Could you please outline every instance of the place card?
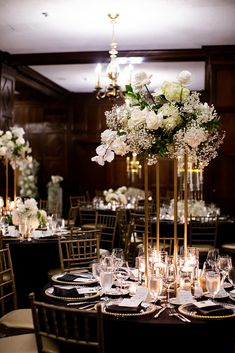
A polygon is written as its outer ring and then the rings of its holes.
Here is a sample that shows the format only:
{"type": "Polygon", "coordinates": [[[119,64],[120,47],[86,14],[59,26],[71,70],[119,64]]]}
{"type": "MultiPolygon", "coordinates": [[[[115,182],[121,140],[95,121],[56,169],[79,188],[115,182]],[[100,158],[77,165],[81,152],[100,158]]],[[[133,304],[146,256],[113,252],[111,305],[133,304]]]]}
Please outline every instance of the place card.
{"type": "Polygon", "coordinates": [[[142,301],[145,301],[148,295],[148,289],[145,287],[138,287],[136,291],[136,294],[131,298],[124,298],[119,304],[119,306],[132,307],[138,307],[142,301]]]}
{"type": "Polygon", "coordinates": [[[193,302],[193,298],[191,292],[192,291],[184,290],[179,290],[177,293],[176,301],[182,304],[191,303],[193,302]]]}

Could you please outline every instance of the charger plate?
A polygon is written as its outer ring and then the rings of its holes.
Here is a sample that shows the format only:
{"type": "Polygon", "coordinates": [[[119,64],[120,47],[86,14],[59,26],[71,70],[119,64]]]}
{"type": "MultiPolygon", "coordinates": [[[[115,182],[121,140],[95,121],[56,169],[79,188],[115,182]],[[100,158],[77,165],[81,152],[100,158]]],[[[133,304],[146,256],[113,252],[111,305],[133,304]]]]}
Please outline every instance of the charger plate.
{"type": "Polygon", "coordinates": [[[201,315],[194,312],[190,312],[190,310],[189,309],[191,304],[189,302],[188,304],[184,304],[178,307],[179,312],[184,315],[189,316],[194,318],[215,320],[216,319],[224,319],[231,318],[235,317],[235,307],[233,304],[229,304],[225,303],[221,304],[225,308],[231,309],[233,310],[233,314],[225,315],[201,315]]]}
{"type": "Polygon", "coordinates": [[[91,293],[83,295],[83,296],[78,294],[78,295],[74,297],[60,296],[54,294],[53,292],[54,288],[52,287],[50,287],[45,290],[45,295],[52,298],[57,299],[68,301],[74,301],[72,300],[81,301],[79,300],[83,301],[84,300],[96,298],[100,296],[100,291],[98,291],[95,293],[91,293]]]}
{"type": "MultiPolygon", "coordinates": [[[[64,276],[66,274],[64,273],[59,273],[61,274],[56,274],[52,276],[52,281],[58,283],[63,284],[76,285],[85,284],[83,285],[88,285],[96,283],[98,283],[96,278],[92,279],[88,281],[87,280],[83,280],[82,278],[76,281],[71,281],[61,280],[60,278],[64,276]]],[[[87,273],[89,272],[84,272],[84,276],[87,273]]],[[[78,274],[78,279],[79,277],[79,272],[78,274]]]]}
{"type": "Polygon", "coordinates": [[[153,313],[157,310],[157,306],[153,304],[149,303],[148,302],[149,306],[144,310],[136,313],[118,312],[113,312],[107,311],[104,305],[104,303],[102,303],[102,312],[107,315],[118,317],[136,317],[148,315],[153,313]]]}

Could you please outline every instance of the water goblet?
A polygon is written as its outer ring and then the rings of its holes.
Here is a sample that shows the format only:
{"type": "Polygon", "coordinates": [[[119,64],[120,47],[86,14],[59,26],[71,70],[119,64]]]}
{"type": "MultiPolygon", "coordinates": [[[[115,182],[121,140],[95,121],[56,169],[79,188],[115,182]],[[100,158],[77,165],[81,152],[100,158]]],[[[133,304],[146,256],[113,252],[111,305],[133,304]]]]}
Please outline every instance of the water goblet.
{"type": "Polygon", "coordinates": [[[114,275],[113,268],[111,267],[105,267],[101,266],[100,270],[99,279],[100,284],[103,292],[105,296],[104,299],[106,302],[108,299],[106,294],[108,290],[112,287],[114,280],[114,275]]]}
{"type": "Polygon", "coordinates": [[[219,271],[215,269],[216,270],[207,271],[206,274],[206,286],[208,291],[211,296],[213,301],[214,301],[216,295],[219,291],[221,286],[221,278],[220,273],[219,271]]]}

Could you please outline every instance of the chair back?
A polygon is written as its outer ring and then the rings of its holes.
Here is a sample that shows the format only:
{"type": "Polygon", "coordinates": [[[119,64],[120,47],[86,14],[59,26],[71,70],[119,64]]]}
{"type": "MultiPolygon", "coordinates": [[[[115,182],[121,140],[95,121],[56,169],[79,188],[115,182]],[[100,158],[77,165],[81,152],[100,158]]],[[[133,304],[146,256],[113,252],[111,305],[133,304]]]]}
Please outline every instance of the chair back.
{"type": "Polygon", "coordinates": [[[79,212],[79,216],[80,224],[81,228],[91,225],[93,228],[96,222],[97,213],[96,209],[95,209],[91,207],[86,206],[88,205],[83,205],[82,207],[80,204],[79,212]]]}
{"type": "Polygon", "coordinates": [[[194,217],[190,216],[189,227],[189,244],[192,246],[198,247],[199,248],[199,252],[203,252],[202,251],[206,252],[211,248],[216,247],[218,228],[218,217],[212,217],[214,216],[206,217],[202,216],[198,217],[194,217]]]}
{"type": "Polygon", "coordinates": [[[96,227],[100,229],[101,231],[101,236],[100,241],[101,247],[110,251],[111,252],[114,246],[115,239],[117,227],[117,214],[110,214],[100,213],[98,212],[96,220],[96,227]]]}
{"type": "Polygon", "coordinates": [[[76,308],[55,305],[35,300],[34,292],[29,294],[35,330],[36,342],[37,343],[38,353],[45,353],[50,351],[44,350],[43,341],[46,338],[52,339],[57,342],[63,351],[70,352],[80,351],[80,349],[92,349],[92,352],[104,353],[104,343],[103,316],[100,304],[96,306],[98,310],[94,311],[80,310],[76,308]]]}
{"type": "Polygon", "coordinates": [[[100,230],[94,229],[96,230],[80,231],[79,233],[76,229],[76,233],[73,234],[73,230],[71,230],[71,236],[64,238],[58,237],[58,244],[60,261],[61,271],[64,272],[69,272],[76,269],[83,267],[88,267],[94,259],[99,259],[100,255],[100,230]]]}
{"type": "Polygon", "coordinates": [[[15,282],[13,269],[11,255],[9,245],[8,243],[5,248],[0,249],[0,317],[2,316],[13,309],[17,309],[17,300],[15,282]]]}
{"type": "Polygon", "coordinates": [[[86,200],[86,196],[84,195],[80,195],[78,196],[69,196],[70,206],[71,207],[75,207],[80,205],[80,202],[85,202],[86,200]]]}
{"type": "Polygon", "coordinates": [[[75,226],[77,221],[79,217],[79,206],[71,206],[68,213],[67,225],[68,227],[75,226]]]}

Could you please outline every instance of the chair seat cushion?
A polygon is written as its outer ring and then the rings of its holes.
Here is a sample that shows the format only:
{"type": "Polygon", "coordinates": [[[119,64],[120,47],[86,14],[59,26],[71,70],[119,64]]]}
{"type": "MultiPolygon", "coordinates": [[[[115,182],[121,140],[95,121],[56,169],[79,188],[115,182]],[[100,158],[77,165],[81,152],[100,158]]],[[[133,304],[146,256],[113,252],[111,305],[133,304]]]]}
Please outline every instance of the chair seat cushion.
{"type": "Polygon", "coordinates": [[[19,309],[13,310],[4,315],[0,318],[0,324],[5,326],[9,328],[15,328],[28,329],[33,331],[35,329],[34,328],[31,309],[19,309]]]}
{"type": "MultiPolygon", "coordinates": [[[[35,336],[35,334],[23,334],[19,335],[11,336],[0,338],[0,352],[5,353],[38,353],[35,336]]],[[[49,353],[59,353],[59,349],[57,344],[52,340],[44,337],[43,342],[43,347],[45,347],[49,353]]]]}

